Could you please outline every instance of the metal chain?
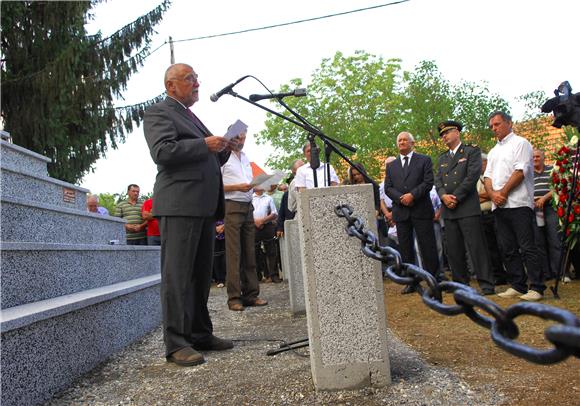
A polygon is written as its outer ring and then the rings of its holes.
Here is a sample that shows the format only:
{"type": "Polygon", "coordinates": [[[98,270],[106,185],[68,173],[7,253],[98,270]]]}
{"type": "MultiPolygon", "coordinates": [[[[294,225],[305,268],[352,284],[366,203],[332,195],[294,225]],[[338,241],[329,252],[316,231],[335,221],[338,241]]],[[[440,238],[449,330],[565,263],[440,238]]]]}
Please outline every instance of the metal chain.
{"type": "Polygon", "coordinates": [[[385,272],[389,279],[401,285],[411,286],[415,288],[427,306],[441,314],[449,316],[464,314],[477,324],[490,330],[492,340],[502,349],[512,354],[538,364],[554,364],[562,361],[572,355],[580,359],[580,319],[570,311],[539,303],[523,302],[512,305],[504,309],[494,302],[482,296],[474,289],[466,285],[450,281],[437,282],[436,278],[425,270],[415,265],[403,262],[399,251],[387,246],[380,246],[376,235],[372,232],[364,229],[364,223],[362,219],[353,215],[353,209],[344,203],[335,207],[335,214],[348,220],[346,228],[347,235],[358,238],[361,242],[361,251],[367,256],[388,265],[385,272]],[[544,332],[546,338],[555,348],[540,349],[526,345],[516,341],[520,331],[514,320],[520,315],[530,315],[559,323],[546,328],[544,332]],[[455,304],[447,305],[442,302],[442,292],[453,294],[455,304]],[[476,310],[481,310],[485,315],[476,310]],[[423,287],[422,282],[427,286],[423,287]]]}

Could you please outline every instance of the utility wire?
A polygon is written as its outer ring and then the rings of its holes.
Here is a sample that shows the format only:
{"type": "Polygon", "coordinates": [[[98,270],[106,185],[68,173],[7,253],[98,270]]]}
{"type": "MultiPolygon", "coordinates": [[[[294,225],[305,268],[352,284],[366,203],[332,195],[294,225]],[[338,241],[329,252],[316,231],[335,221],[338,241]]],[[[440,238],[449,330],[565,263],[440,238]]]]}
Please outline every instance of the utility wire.
{"type": "Polygon", "coordinates": [[[342,12],[315,17],[283,23],[259,27],[225,33],[209,35],[198,37],[188,38],[190,39],[173,40],[174,43],[181,42],[185,42],[206,39],[227,36],[263,30],[275,28],[297,24],[319,20],[324,19],[366,11],[399,4],[411,1],[409,0],[401,0],[389,3],[388,3],[342,12]]]}

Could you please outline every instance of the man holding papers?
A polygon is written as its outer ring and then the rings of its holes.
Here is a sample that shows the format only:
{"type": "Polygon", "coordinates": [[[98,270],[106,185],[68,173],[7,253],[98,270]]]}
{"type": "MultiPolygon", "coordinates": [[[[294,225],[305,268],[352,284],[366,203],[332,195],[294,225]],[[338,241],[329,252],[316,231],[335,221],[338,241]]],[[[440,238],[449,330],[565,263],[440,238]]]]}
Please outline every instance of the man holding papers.
{"type": "Polygon", "coordinates": [[[247,126],[238,120],[228,130],[225,138],[238,136],[238,148],[233,150],[228,160],[221,170],[223,179],[225,196],[225,216],[224,220],[225,228],[226,256],[226,284],[229,309],[235,311],[243,311],[246,306],[262,306],[267,305],[267,301],[259,298],[259,284],[257,278],[255,254],[255,230],[252,201],[253,194],[252,173],[250,162],[243,150],[247,132],[247,126]]]}

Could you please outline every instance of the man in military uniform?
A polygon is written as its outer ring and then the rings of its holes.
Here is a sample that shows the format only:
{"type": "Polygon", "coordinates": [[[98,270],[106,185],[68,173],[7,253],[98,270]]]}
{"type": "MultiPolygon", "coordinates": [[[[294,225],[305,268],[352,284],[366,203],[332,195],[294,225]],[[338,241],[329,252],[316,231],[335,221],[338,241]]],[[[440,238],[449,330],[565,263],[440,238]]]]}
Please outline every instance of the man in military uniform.
{"type": "Polygon", "coordinates": [[[467,262],[467,252],[472,261],[475,274],[483,294],[490,295],[495,293],[493,276],[491,272],[481,225],[481,212],[476,185],[480,175],[482,163],[480,149],[474,146],[466,145],[461,142],[460,135],[463,125],[457,121],[450,120],[439,123],[438,127],[439,135],[449,150],[440,155],[437,174],[435,180],[437,192],[443,204],[442,216],[445,224],[445,235],[448,259],[454,281],[468,285],[470,277],[467,262]]]}

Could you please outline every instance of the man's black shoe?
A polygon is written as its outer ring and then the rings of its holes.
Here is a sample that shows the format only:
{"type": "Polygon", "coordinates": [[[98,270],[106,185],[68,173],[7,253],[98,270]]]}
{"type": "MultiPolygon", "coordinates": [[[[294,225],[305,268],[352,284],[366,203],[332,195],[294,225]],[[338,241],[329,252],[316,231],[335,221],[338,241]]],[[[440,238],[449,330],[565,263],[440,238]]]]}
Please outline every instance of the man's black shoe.
{"type": "Polygon", "coordinates": [[[202,355],[190,347],[185,347],[173,353],[167,357],[167,362],[172,362],[180,366],[193,366],[201,364],[205,362],[203,355],[202,355]]]}
{"type": "Polygon", "coordinates": [[[407,285],[401,292],[401,294],[408,294],[416,292],[416,288],[415,287],[411,285],[407,285]]]}
{"type": "Polygon", "coordinates": [[[491,295],[495,295],[495,290],[494,290],[484,289],[486,290],[482,290],[482,295],[486,296],[491,295]]]}
{"type": "Polygon", "coordinates": [[[227,350],[233,348],[233,344],[232,340],[222,339],[212,335],[211,337],[203,341],[198,342],[193,345],[193,349],[200,351],[220,351],[227,350]]]}
{"type": "Polygon", "coordinates": [[[280,283],[283,281],[277,276],[273,276],[271,277],[272,283],[280,283]]]}

